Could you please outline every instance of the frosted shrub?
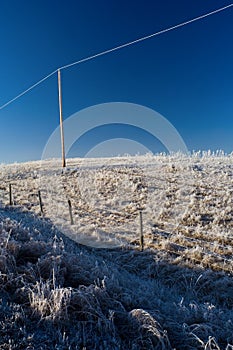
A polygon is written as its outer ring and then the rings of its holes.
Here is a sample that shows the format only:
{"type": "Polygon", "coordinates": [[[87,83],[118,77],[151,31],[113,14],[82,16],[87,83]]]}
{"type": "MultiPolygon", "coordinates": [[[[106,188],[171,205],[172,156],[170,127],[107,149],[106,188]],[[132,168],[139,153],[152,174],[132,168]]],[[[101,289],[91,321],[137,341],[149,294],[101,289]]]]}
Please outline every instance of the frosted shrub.
{"type": "Polygon", "coordinates": [[[50,281],[42,282],[44,281],[40,281],[36,283],[35,287],[31,289],[29,296],[31,308],[36,311],[40,316],[42,318],[52,319],[53,320],[66,317],[67,315],[67,308],[69,304],[71,295],[71,288],[63,288],[52,285],[50,281]]]}

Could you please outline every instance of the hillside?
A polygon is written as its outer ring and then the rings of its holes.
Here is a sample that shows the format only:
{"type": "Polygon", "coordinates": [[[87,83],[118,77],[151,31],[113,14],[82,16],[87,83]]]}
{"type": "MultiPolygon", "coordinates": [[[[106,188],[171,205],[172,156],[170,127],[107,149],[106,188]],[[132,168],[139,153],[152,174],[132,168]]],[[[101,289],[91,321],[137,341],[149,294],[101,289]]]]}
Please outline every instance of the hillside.
{"type": "Polygon", "coordinates": [[[67,169],[62,171],[57,160],[0,166],[0,242],[1,246],[0,265],[0,349],[179,349],[233,349],[233,257],[233,211],[232,207],[233,183],[233,158],[220,153],[216,155],[196,153],[189,157],[181,155],[166,156],[166,155],[104,159],[69,159],[67,169]],[[144,241],[144,251],[140,251],[139,240],[139,209],[142,210],[144,241]],[[68,199],[71,203],[74,224],[70,225],[68,199]],[[43,216],[40,211],[38,192],[40,189],[43,205],[43,216]],[[9,205],[9,184],[12,190],[12,205],[9,205]]]}

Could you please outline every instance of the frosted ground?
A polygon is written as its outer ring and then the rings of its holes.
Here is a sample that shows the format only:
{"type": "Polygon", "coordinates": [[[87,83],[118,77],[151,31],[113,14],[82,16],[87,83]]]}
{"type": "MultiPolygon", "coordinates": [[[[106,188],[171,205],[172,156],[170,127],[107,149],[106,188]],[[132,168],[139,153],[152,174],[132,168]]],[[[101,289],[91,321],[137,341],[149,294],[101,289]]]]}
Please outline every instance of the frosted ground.
{"type": "Polygon", "coordinates": [[[178,155],[165,155],[94,159],[68,159],[67,167],[63,172],[57,160],[6,165],[0,165],[0,240],[1,244],[0,267],[0,324],[0,349],[211,349],[233,349],[233,257],[233,205],[233,155],[199,153],[190,156],[178,155]],[[144,252],[139,249],[139,209],[143,211],[144,252]],[[44,215],[40,213],[37,190],[41,191],[44,215]],[[70,224],[68,200],[71,200],[74,225],[70,224]],[[13,206],[9,206],[9,183],[12,187],[13,206]]]}

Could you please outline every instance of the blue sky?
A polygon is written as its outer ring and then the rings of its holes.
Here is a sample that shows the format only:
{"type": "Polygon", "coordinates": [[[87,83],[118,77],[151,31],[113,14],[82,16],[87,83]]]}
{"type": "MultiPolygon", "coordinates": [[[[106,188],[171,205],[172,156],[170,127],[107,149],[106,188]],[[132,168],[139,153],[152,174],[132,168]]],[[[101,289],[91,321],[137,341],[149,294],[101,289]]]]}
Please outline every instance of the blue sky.
{"type": "MultiPolygon", "coordinates": [[[[182,136],[189,150],[213,150],[222,149],[228,153],[232,151],[233,115],[233,7],[227,10],[181,28],[62,71],[63,103],[63,114],[65,119],[82,109],[96,104],[119,101],[139,104],[154,109],[168,119],[182,136]]],[[[0,0],[1,49],[0,62],[0,106],[51,72],[62,66],[88,56],[150,34],[230,4],[232,1],[204,0],[110,1],[58,1],[0,0]]],[[[0,152],[0,162],[26,161],[40,159],[44,146],[50,135],[59,123],[59,116],[57,92],[57,77],[54,75],[27,94],[0,111],[1,125],[0,152]]],[[[129,128],[119,127],[114,129],[114,124],[108,127],[98,128],[86,134],[74,148],[71,156],[82,155],[94,144],[111,137],[127,137],[127,133],[134,132],[129,128]]],[[[160,145],[143,132],[136,140],[147,145],[149,141],[154,152],[162,150],[160,145]]]]}

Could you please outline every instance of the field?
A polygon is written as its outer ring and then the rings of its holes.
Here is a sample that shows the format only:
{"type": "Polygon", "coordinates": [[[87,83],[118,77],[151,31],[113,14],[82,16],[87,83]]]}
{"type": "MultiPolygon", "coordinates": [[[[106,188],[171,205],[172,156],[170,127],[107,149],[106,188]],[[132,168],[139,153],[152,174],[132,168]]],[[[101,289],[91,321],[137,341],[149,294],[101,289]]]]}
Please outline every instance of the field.
{"type": "Polygon", "coordinates": [[[96,159],[68,159],[67,169],[61,169],[60,161],[54,160],[0,166],[0,340],[0,349],[133,349],[175,349],[179,350],[200,349],[233,349],[233,179],[233,155],[216,154],[196,152],[189,156],[179,154],[169,155],[153,155],[96,159]],[[142,215],[144,246],[141,252],[139,211],[142,215]],[[39,205],[38,190],[40,190],[43,206],[43,214],[39,205]],[[71,221],[68,200],[71,204],[73,225],[71,221]],[[9,184],[12,190],[12,204],[9,197],[9,184]]]}

